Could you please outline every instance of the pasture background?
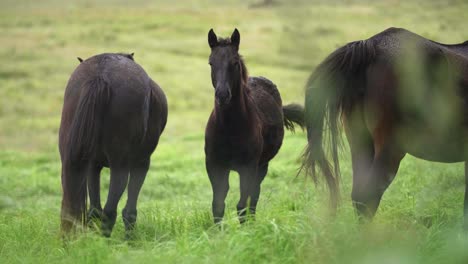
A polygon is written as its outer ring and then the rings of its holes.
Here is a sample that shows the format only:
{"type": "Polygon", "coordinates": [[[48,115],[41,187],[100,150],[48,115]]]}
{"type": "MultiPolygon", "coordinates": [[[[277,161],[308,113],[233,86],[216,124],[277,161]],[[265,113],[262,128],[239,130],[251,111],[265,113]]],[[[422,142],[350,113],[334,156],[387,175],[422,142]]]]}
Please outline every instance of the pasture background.
{"type": "MultiPolygon", "coordinates": [[[[403,27],[440,42],[457,43],[468,39],[467,23],[468,1],[397,1],[336,0],[282,1],[272,7],[248,8],[254,1],[217,1],[213,0],[179,1],[117,1],[1,0],[0,8],[0,263],[126,263],[131,261],[166,263],[434,263],[468,263],[467,238],[461,231],[464,182],[462,164],[441,164],[425,162],[408,156],[403,161],[397,178],[386,193],[373,223],[366,226],[358,226],[350,200],[351,171],[348,151],[342,154],[343,202],[336,219],[329,217],[327,210],[327,193],[302,177],[295,178],[301,152],[306,142],[304,133],[287,134],[282,148],[271,164],[270,171],[263,184],[256,222],[239,227],[235,212],[238,195],[238,176],[232,172],[223,231],[213,227],[211,217],[211,189],[204,167],[203,139],[205,123],[212,107],[213,96],[208,63],[207,31],[213,27],[219,36],[229,36],[236,26],[241,32],[241,48],[250,74],[267,76],[278,85],[284,102],[302,102],[305,81],[316,65],[336,48],[349,41],[367,38],[391,26],[403,27]],[[140,197],[137,237],[132,243],[124,241],[120,212],[111,240],[89,231],[65,246],[59,238],[60,186],[60,162],[57,145],[58,131],[64,89],[69,76],[78,64],[77,56],[84,58],[103,52],[135,52],[135,59],[164,90],[169,101],[169,120],[155,154],[140,197]]],[[[108,170],[102,176],[102,198],[106,197],[108,185],[108,170]]]]}

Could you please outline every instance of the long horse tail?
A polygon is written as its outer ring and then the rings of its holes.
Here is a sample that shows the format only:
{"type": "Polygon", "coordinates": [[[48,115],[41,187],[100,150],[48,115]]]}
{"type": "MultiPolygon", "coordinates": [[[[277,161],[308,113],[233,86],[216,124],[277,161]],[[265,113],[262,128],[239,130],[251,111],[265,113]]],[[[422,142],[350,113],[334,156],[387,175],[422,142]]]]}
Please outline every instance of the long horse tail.
{"type": "Polygon", "coordinates": [[[77,105],[73,119],[70,127],[66,149],[64,155],[64,163],[62,169],[62,184],[63,194],[61,220],[61,225],[62,231],[68,232],[72,229],[75,223],[79,222],[83,225],[86,220],[87,194],[86,161],[91,159],[96,152],[100,138],[104,112],[108,104],[110,96],[110,89],[104,78],[98,77],[84,83],[81,89],[83,89],[77,105]]]}
{"type": "Polygon", "coordinates": [[[330,192],[330,201],[333,209],[337,208],[340,196],[339,185],[340,174],[338,149],[341,145],[341,127],[338,120],[342,113],[349,112],[365,89],[366,69],[375,59],[376,51],[371,39],[349,43],[330,54],[317,68],[310,77],[306,85],[305,108],[305,119],[307,131],[308,144],[304,152],[302,165],[300,171],[304,171],[313,178],[314,182],[318,182],[316,168],[318,164],[330,192]],[[329,144],[325,147],[324,136],[329,144]],[[328,162],[331,155],[332,163],[328,162]]]}
{"type": "Polygon", "coordinates": [[[284,126],[289,130],[293,132],[295,131],[294,124],[294,123],[298,125],[303,129],[305,128],[304,112],[304,108],[301,105],[297,104],[291,104],[283,106],[284,126]]]}

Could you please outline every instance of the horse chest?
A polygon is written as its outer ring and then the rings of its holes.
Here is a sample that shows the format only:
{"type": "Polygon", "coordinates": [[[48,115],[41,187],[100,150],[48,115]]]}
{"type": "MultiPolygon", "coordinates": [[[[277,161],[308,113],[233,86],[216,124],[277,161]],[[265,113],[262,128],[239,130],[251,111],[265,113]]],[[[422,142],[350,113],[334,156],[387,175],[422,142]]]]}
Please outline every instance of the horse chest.
{"type": "Polygon", "coordinates": [[[237,167],[250,162],[256,159],[261,154],[262,148],[261,137],[253,135],[226,135],[219,138],[213,142],[213,146],[214,150],[212,154],[214,156],[218,159],[220,159],[229,164],[233,167],[237,167]]]}

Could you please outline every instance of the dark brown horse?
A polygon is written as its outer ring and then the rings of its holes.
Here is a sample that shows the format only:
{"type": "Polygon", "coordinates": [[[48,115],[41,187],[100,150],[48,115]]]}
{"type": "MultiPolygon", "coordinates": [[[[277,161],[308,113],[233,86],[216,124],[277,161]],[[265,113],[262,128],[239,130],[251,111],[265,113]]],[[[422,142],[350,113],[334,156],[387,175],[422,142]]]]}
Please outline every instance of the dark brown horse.
{"type": "MultiPolygon", "coordinates": [[[[390,28],[366,40],[352,42],[336,50],[324,60],[310,77],[306,91],[305,112],[308,137],[308,146],[304,158],[304,165],[315,178],[315,165],[320,168],[330,188],[334,203],[338,193],[338,180],[339,170],[337,145],[341,134],[338,119],[342,118],[352,157],[353,176],[352,199],[359,215],[371,217],[375,214],[383,194],[396,175],[400,162],[407,153],[426,160],[449,163],[465,161],[465,169],[468,158],[468,41],[462,44],[450,45],[440,44],[417,35],[404,29],[390,28]],[[331,155],[327,153],[321,138],[329,131],[331,155]],[[333,159],[333,165],[328,162],[329,155],[333,159]]],[[[468,216],[468,186],[465,195],[465,216],[468,216]]],[[[468,184],[468,168],[465,175],[468,184]]]]}
{"type": "Polygon", "coordinates": [[[118,203],[128,183],[128,199],[122,215],[128,235],[137,220],[137,199],[150,164],[150,157],[156,147],[167,120],[167,103],[163,91],[146,73],[141,66],[134,62],[132,54],[100,54],[92,57],[80,63],[72,75],[66,88],[60,130],[59,143],[62,165],[62,182],[63,194],[61,218],[61,227],[64,232],[70,231],[75,224],[83,224],[88,220],[95,218],[102,220],[101,228],[104,235],[109,237],[115,223],[118,203]],[[110,184],[108,196],[104,209],[101,208],[100,193],[100,172],[103,167],[110,167],[110,184]],[[87,191],[89,191],[90,205],[87,217],[85,212],[87,208],[87,191]]]}
{"type": "Polygon", "coordinates": [[[213,30],[209,30],[208,41],[211,51],[209,62],[211,66],[211,77],[213,86],[215,90],[215,105],[210,117],[206,128],[205,141],[206,167],[213,191],[212,209],[215,224],[222,220],[225,207],[225,200],[229,187],[229,182],[228,178],[230,170],[238,171],[240,178],[240,198],[237,208],[240,221],[244,222],[248,210],[254,216],[260,193],[260,185],[267,173],[269,161],[276,155],[282,143],[284,134],[284,125],[293,131],[293,122],[303,126],[303,110],[301,106],[295,105],[282,106],[282,101],[276,85],[266,78],[260,77],[248,77],[247,68],[238,52],[240,40],[240,35],[236,28],[230,39],[218,39],[213,30]]]}

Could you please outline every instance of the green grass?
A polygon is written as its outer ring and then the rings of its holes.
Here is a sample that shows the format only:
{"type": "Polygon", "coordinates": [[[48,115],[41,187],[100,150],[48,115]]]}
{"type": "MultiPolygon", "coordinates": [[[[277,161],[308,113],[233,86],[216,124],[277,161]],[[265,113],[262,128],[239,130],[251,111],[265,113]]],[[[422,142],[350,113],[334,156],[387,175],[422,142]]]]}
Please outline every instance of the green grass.
{"type": "MultiPolygon", "coordinates": [[[[228,36],[236,26],[241,32],[241,50],[251,74],[267,76],[277,83],[285,102],[302,102],[305,81],[312,70],[327,54],[346,42],[369,37],[391,26],[404,27],[440,42],[453,43],[467,40],[466,19],[468,8],[466,1],[368,1],[364,0],[330,1],[294,1],[263,9],[249,9],[247,2],[230,0],[221,4],[213,0],[181,1],[135,1],[131,4],[111,0],[66,2],[53,0],[39,1],[0,1],[0,253],[0,263],[127,263],[132,261],[148,263],[468,263],[467,236],[461,231],[464,184],[462,164],[438,164],[405,157],[396,179],[385,195],[374,221],[367,225],[359,225],[350,202],[351,170],[348,151],[342,154],[343,193],[342,204],[335,219],[329,215],[327,194],[323,187],[314,187],[310,180],[294,176],[299,165],[298,159],[305,144],[304,133],[287,134],[282,149],[272,163],[269,173],[263,184],[256,221],[240,227],[234,210],[239,194],[237,174],[232,174],[225,223],[221,231],[211,224],[211,189],[204,167],[203,138],[204,127],[212,106],[213,91],[209,75],[207,33],[212,26],[219,35],[228,36]],[[71,73],[78,64],[77,56],[85,58],[103,52],[135,52],[135,59],[165,90],[169,103],[169,122],[156,152],[140,197],[138,223],[135,241],[126,242],[120,216],[110,240],[88,231],[65,245],[59,236],[60,192],[60,162],[57,145],[58,131],[64,88],[71,73]]],[[[106,197],[109,171],[103,171],[102,196],[106,197]]]]}

